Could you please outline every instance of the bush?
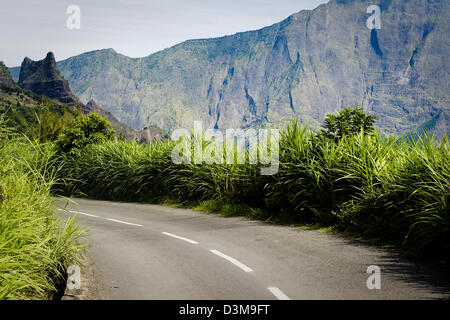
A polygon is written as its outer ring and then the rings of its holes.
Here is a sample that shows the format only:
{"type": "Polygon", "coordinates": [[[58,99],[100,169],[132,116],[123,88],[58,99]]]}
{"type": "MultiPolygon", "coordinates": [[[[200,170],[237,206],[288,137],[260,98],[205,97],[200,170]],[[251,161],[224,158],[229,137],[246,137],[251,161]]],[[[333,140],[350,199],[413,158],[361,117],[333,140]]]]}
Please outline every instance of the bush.
{"type": "Polygon", "coordinates": [[[331,139],[337,142],[345,136],[349,136],[357,134],[362,131],[367,134],[374,132],[374,124],[377,118],[375,115],[365,115],[362,108],[355,106],[353,109],[349,108],[345,108],[337,115],[329,114],[324,120],[324,128],[321,132],[321,136],[331,139]]]}
{"type": "Polygon", "coordinates": [[[50,111],[47,107],[39,113],[41,114],[36,114],[38,124],[34,127],[30,126],[30,130],[31,136],[37,138],[39,142],[56,141],[63,132],[65,127],[67,126],[73,116],[66,111],[61,115],[55,112],[50,111]]]}
{"type": "Polygon", "coordinates": [[[110,124],[107,119],[96,113],[90,113],[89,115],[77,117],[70,125],[65,128],[57,143],[58,150],[63,153],[75,155],[79,154],[80,150],[91,144],[96,144],[113,138],[115,134],[114,130],[110,128],[110,124]]]}

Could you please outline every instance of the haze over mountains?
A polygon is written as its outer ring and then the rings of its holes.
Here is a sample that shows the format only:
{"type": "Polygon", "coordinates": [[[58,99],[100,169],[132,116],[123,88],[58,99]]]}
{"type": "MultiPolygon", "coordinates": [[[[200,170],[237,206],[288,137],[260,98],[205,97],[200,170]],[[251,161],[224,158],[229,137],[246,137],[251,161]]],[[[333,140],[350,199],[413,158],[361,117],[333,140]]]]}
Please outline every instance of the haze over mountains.
{"type": "MultiPolygon", "coordinates": [[[[379,2],[354,0],[333,0],[313,10],[296,13],[283,21],[263,29],[214,39],[191,40],[143,58],[132,59],[109,49],[89,52],[57,63],[62,75],[67,79],[74,94],[85,104],[92,99],[120,120],[137,130],[153,124],[167,131],[180,127],[192,128],[193,121],[202,119],[205,127],[230,128],[257,126],[296,118],[318,127],[327,114],[356,104],[378,117],[377,126],[386,133],[399,134],[412,129],[423,128],[435,131],[448,131],[450,120],[449,87],[449,2],[444,0],[383,0],[379,2]],[[367,6],[379,3],[382,13],[380,30],[366,28],[367,6]]],[[[17,80],[18,69],[12,67],[12,73],[17,80]]]]}

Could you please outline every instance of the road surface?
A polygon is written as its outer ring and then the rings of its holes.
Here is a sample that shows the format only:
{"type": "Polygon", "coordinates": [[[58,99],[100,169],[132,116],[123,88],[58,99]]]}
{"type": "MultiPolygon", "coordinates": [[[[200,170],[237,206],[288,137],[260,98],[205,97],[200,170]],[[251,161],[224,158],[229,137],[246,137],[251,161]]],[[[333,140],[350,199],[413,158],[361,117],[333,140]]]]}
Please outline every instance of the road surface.
{"type": "MultiPolygon", "coordinates": [[[[306,299],[448,299],[450,295],[449,276],[441,271],[407,260],[394,251],[333,235],[290,227],[272,225],[239,217],[231,218],[189,210],[154,205],[73,199],[75,203],[68,206],[66,211],[59,210],[64,217],[76,215],[79,223],[88,229],[89,255],[95,268],[96,297],[106,299],[229,299],[233,300],[306,299]],[[380,289],[368,289],[367,280],[372,276],[368,284],[376,285],[375,276],[366,272],[370,266],[377,266],[380,271],[380,289]]],[[[64,206],[64,201],[58,200],[58,205],[64,206]]]]}

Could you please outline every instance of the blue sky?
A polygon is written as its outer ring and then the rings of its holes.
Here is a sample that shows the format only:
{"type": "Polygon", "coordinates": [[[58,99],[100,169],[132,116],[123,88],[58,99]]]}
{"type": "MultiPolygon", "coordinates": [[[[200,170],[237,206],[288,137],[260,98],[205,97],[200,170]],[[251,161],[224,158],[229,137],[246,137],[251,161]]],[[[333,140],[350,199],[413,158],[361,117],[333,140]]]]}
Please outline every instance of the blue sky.
{"type": "Polygon", "coordinates": [[[233,34],[239,32],[257,29],[280,21],[294,13],[306,9],[312,9],[328,0],[162,0],[39,0],[14,0],[0,5],[0,37],[0,60],[10,67],[19,65],[25,56],[35,59],[42,59],[48,51],[53,51],[58,61],[88,51],[105,48],[114,48],[117,52],[133,57],[142,57],[189,39],[206,38],[233,34]],[[68,5],[78,5],[81,10],[81,30],[68,30],[65,22],[69,16],[66,12],[68,5]]]}

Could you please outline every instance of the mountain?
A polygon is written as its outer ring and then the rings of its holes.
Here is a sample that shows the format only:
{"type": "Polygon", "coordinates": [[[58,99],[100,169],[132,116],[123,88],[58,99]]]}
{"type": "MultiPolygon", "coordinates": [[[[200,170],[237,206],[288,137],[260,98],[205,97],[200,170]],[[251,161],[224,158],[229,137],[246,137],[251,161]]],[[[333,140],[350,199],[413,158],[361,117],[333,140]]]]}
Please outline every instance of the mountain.
{"type": "Polygon", "coordinates": [[[366,9],[375,2],[371,0],[333,0],[313,10],[295,13],[283,21],[262,29],[214,39],[191,40],[143,58],[129,58],[110,49],[89,52],[57,63],[62,75],[67,78],[75,94],[84,102],[95,99],[121,121],[136,129],[154,124],[168,131],[178,127],[192,128],[194,120],[202,120],[205,127],[228,128],[258,126],[296,118],[317,128],[328,113],[336,112],[347,106],[360,105],[369,113],[378,116],[377,126],[385,133],[398,134],[419,128],[426,128],[434,132],[449,129],[449,66],[450,2],[445,0],[377,0],[381,10],[381,29],[367,29],[366,22],[369,16],[366,9]]]}
{"type": "Polygon", "coordinates": [[[37,94],[44,95],[50,98],[55,99],[63,103],[76,103],[76,99],[71,92],[68,81],[62,77],[57,67],[53,52],[49,52],[44,60],[34,61],[26,57],[23,61],[20,70],[18,85],[22,88],[31,91],[37,94]]]}

